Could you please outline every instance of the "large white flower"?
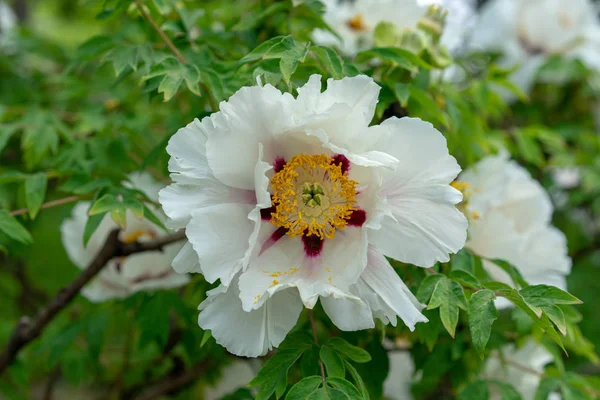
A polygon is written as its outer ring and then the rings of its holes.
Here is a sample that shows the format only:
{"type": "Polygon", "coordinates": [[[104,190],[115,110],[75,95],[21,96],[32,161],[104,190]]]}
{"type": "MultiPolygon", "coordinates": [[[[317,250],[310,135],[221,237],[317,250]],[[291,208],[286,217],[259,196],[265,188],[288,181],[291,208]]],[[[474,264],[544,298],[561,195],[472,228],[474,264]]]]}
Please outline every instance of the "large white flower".
{"type": "MultiPolygon", "coordinates": [[[[466,213],[470,218],[469,239],[466,246],[480,256],[490,259],[502,259],[511,263],[517,268],[530,284],[547,284],[566,289],[565,276],[570,272],[571,261],[567,254],[566,238],[560,231],[550,225],[553,208],[548,194],[538,182],[532,178],[525,169],[509,159],[506,153],[495,156],[489,156],[470,169],[460,175],[459,180],[467,184],[466,193],[466,213]]],[[[484,266],[494,279],[507,283],[511,283],[509,276],[494,263],[484,260],[484,266]]],[[[497,304],[504,307],[510,303],[502,301],[497,304]]]]}
{"type": "MultiPolygon", "coordinates": [[[[82,294],[91,301],[98,302],[116,298],[124,298],[137,291],[177,287],[189,282],[189,276],[175,273],[171,267],[172,261],[183,246],[177,242],[164,247],[162,251],[151,251],[132,255],[125,258],[113,259],[103,269],[96,278],[83,288],[82,294]]],[[[104,218],[86,246],[83,245],[83,235],[88,217],[87,213],[90,206],[89,202],[80,202],[74,207],[71,218],[64,221],[61,227],[62,241],[69,257],[76,266],[85,269],[103,245],[108,235],[117,225],[108,214],[104,218]]],[[[119,237],[123,242],[129,242],[150,240],[165,234],[164,230],[145,219],[140,219],[134,216],[131,211],[127,211],[126,220],[126,228],[120,232],[119,237]]],[[[134,173],[129,175],[129,184],[134,188],[143,192],[151,199],[158,201],[158,192],[162,186],[145,173],[134,173]]],[[[164,221],[166,218],[160,210],[155,210],[156,216],[164,221]]],[[[150,204],[149,208],[154,209],[150,204]]]]}
{"type": "MultiPolygon", "coordinates": [[[[518,349],[514,344],[510,344],[503,347],[501,351],[494,351],[487,360],[484,369],[484,374],[490,379],[503,381],[513,386],[519,393],[523,400],[533,400],[540,381],[540,377],[544,370],[544,367],[553,360],[551,353],[533,339],[530,339],[518,349]]],[[[502,397],[500,391],[496,389],[492,384],[491,400],[500,400],[502,397]]],[[[549,399],[556,400],[561,399],[559,395],[552,393],[549,399]]]]}
{"type": "MultiPolygon", "coordinates": [[[[502,53],[501,64],[508,67],[519,65],[519,69],[512,75],[513,82],[525,92],[529,92],[534,82],[537,70],[550,56],[555,55],[578,58],[591,68],[600,70],[600,27],[594,7],[590,0],[491,0],[482,8],[479,20],[472,36],[471,47],[475,50],[498,51],[502,53]]],[[[507,98],[514,97],[507,94],[507,98]]]]}
{"type": "Polygon", "coordinates": [[[393,23],[399,30],[408,29],[415,29],[419,20],[424,16],[427,9],[419,0],[358,0],[354,2],[350,2],[335,0],[325,0],[326,11],[323,19],[340,35],[341,40],[329,32],[321,29],[314,31],[313,38],[318,44],[338,47],[345,55],[352,56],[361,51],[373,46],[373,37],[376,26],[382,22],[393,23]]]}
{"type": "Polygon", "coordinates": [[[319,298],[333,322],[345,331],[374,327],[373,316],[395,323],[399,315],[412,330],[415,323],[427,320],[419,311],[421,307],[383,255],[427,268],[437,261],[445,261],[465,244],[467,220],[454,206],[462,199],[461,193],[448,185],[461,169],[448,152],[445,139],[431,124],[412,118],[393,118],[370,128],[380,88],[367,76],[328,81],[327,90],[321,93],[321,76],[313,75],[295,98],[271,86],[242,88],[226,102],[221,103],[219,112],[179,130],[170,140],[167,150],[171,156],[170,169],[174,183],[160,192],[160,200],[173,228],[183,228],[200,261],[190,259],[190,266],[181,271],[201,271],[209,282],[221,281],[200,307],[199,325],[213,333],[217,341],[237,355],[258,356],[278,345],[295,323],[303,305],[312,309],[319,298]]]}

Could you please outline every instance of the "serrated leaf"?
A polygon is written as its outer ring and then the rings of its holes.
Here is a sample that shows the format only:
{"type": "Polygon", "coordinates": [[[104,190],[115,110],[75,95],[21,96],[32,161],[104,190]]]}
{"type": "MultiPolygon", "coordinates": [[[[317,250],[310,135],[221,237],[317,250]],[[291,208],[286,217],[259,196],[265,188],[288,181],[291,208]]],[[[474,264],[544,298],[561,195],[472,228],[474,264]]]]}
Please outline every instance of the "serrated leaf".
{"type": "Polygon", "coordinates": [[[345,375],[345,368],[343,360],[337,352],[331,347],[326,345],[321,347],[320,354],[320,359],[324,364],[327,372],[327,376],[332,377],[338,377],[343,378],[345,375]]]}
{"type": "Polygon", "coordinates": [[[25,182],[25,199],[30,218],[35,219],[45,198],[47,183],[47,178],[44,172],[40,172],[33,175],[29,176],[25,182]]]}
{"type": "Polygon", "coordinates": [[[472,288],[479,289],[483,288],[483,287],[479,280],[474,276],[470,273],[464,270],[453,270],[449,275],[449,277],[455,280],[464,286],[472,288]]]}
{"type": "Polygon", "coordinates": [[[33,243],[33,239],[30,233],[6,210],[0,210],[0,231],[4,232],[7,236],[21,243],[28,245],[33,243]]]}
{"type": "Polygon", "coordinates": [[[199,85],[200,77],[200,71],[193,65],[185,65],[173,58],[168,58],[153,67],[150,72],[142,77],[142,81],[147,81],[154,78],[159,78],[160,82],[156,90],[163,95],[165,102],[169,101],[177,92],[181,84],[185,82],[187,88],[196,95],[200,95],[199,85]]]}
{"type": "Polygon", "coordinates": [[[142,64],[146,64],[149,68],[153,62],[153,52],[152,47],[148,44],[123,44],[114,48],[105,55],[104,62],[111,62],[115,71],[115,75],[118,76],[126,70],[126,68],[131,68],[131,70],[136,71],[142,64]]]}
{"type": "Polygon", "coordinates": [[[310,46],[310,42],[300,46],[296,45],[291,49],[282,54],[280,61],[280,69],[285,82],[289,84],[291,77],[296,70],[299,63],[304,61],[308,52],[310,46]]]}
{"type": "Polygon", "coordinates": [[[323,46],[312,46],[311,51],[316,55],[317,59],[321,64],[331,75],[335,79],[340,79],[344,76],[343,65],[343,61],[339,55],[335,51],[329,47],[323,46]]]}
{"type": "Polygon", "coordinates": [[[284,399],[288,400],[306,400],[318,390],[322,383],[322,377],[318,376],[310,376],[304,378],[297,383],[292,387],[284,399]]]}
{"type": "Polygon", "coordinates": [[[493,322],[498,318],[498,313],[494,303],[496,296],[491,290],[483,289],[473,294],[469,302],[469,307],[467,311],[469,328],[473,345],[480,356],[483,360],[484,355],[484,351],[490,336],[493,322]]]}
{"type": "Polygon", "coordinates": [[[340,337],[336,337],[331,339],[327,344],[351,360],[358,363],[365,363],[371,361],[371,357],[369,353],[365,350],[359,347],[353,345],[349,343],[344,339],[340,337]]]}
{"type": "Polygon", "coordinates": [[[422,303],[427,304],[438,282],[444,276],[440,274],[433,274],[425,277],[420,286],[417,292],[416,296],[418,300],[422,303]]]}
{"type": "Polygon", "coordinates": [[[437,283],[431,296],[431,299],[428,305],[428,309],[433,309],[440,308],[440,316],[442,323],[451,336],[454,337],[459,314],[459,308],[466,310],[468,307],[466,299],[462,288],[458,283],[443,276],[437,283]]]}
{"type": "MultiPolygon", "coordinates": [[[[82,240],[85,248],[96,230],[100,225],[105,216],[106,212],[102,213],[99,213],[88,217],[84,230],[84,234],[82,240]]],[[[89,210],[88,213],[89,215],[89,210]]]]}
{"type": "Polygon", "coordinates": [[[291,36],[277,36],[266,41],[262,43],[248,54],[238,61],[238,65],[242,65],[247,63],[261,59],[272,50],[281,48],[283,46],[289,49],[293,44],[293,40],[291,36]]]}
{"type": "Polygon", "coordinates": [[[112,210],[116,208],[122,208],[123,204],[119,201],[115,195],[111,194],[105,194],[94,202],[88,213],[90,216],[101,213],[105,213],[112,210]]]}

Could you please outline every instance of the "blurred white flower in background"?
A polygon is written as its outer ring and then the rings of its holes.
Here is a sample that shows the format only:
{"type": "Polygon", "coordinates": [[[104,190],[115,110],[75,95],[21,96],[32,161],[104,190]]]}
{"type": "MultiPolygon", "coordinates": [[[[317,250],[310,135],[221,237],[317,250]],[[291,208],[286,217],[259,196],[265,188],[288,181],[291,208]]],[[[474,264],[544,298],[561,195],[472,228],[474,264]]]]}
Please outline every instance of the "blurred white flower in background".
{"type": "Polygon", "coordinates": [[[461,50],[466,43],[466,40],[475,25],[477,16],[476,9],[476,0],[421,0],[421,4],[436,4],[442,6],[447,12],[446,22],[444,31],[441,37],[441,43],[449,50],[451,54],[455,54],[461,50]]]}
{"type": "MultiPolygon", "coordinates": [[[[512,82],[527,94],[532,88],[538,68],[554,54],[579,59],[590,68],[600,70],[600,25],[595,7],[589,0],[491,0],[484,5],[470,42],[470,48],[475,51],[490,51],[503,53],[499,63],[506,67],[518,66],[517,71],[511,75],[512,82]]],[[[501,90],[508,100],[514,99],[514,95],[501,90]]]]}
{"type": "MultiPolygon", "coordinates": [[[[565,235],[550,224],[553,208],[549,195],[544,189],[525,169],[509,159],[507,152],[494,156],[489,156],[459,175],[459,181],[466,185],[462,189],[465,194],[465,212],[470,219],[469,237],[466,247],[481,257],[492,259],[501,259],[513,264],[530,284],[548,284],[566,290],[566,277],[571,269],[571,261],[569,257],[565,235]]],[[[507,273],[491,261],[483,260],[484,267],[493,279],[511,284],[511,280],[507,273]]],[[[506,307],[512,304],[503,298],[498,298],[497,307],[506,307]]]]}
{"type": "Polygon", "coordinates": [[[389,370],[388,375],[384,383],[384,399],[389,400],[412,400],[413,397],[411,393],[411,383],[415,368],[410,351],[388,351],[389,359],[389,370]]]}
{"type": "Polygon", "coordinates": [[[449,185],[461,170],[448,151],[445,138],[430,124],[415,118],[391,118],[376,126],[371,126],[380,89],[373,79],[364,75],[340,80],[328,80],[326,90],[322,92],[320,75],[313,75],[294,97],[271,86],[242,88],[227,101],[220,104],[220,111],[179,130],[170,140],[167,150],[171,157],[169,167],[174,183],[160,192],[160,200],[173,228],[184,228],[194,251],[185,253],[188,264],[175,264],[179,272],[202,272],[209,282],[220,280],[221,285],[208,293],[208,299],[200,305],[199,326],[210,330],[218,342],[237,355],[258,356],[279,345],[295,324],[303,305],[311,310],[319,299],[330,318],[342,331],[374,328],[374,317],[395,325],[398,315],[411,330],[417,322],[428,320],[419,312],[422,307],[389,263],[385,256],[423,267],[430,267],[437,261],[449,261],[449,255],[463,247],[466,238],[467,220],[455,205],[463,199],[461,193],[449,185]]]}
{"type": "MultiPolygon", "coordinates": [[[[505,346],[499,351],[493,351],[487,360],[484,369],[484,373],[488,379],[505,382],[513,386],[521,396],[523,400],[533,400],[541,379],[545,366],[554,360],[552,354],[533,339],[529,339],[526,343],[517,348],[513,343],[505,346]]],[[[493,384],[491,385],[491,400],[500,400],[503,398],[498,388],[493,384]]],[[[559,400],[560,396],[553,392],[548,399],[551,400],[559,400]]]]}
{"type": "MultiPolygon", "coordinates": [[[[174,243],[164,247],[162,251],[149,251],[111,260],[91,282],[83,288],[82,294],[92,302],[99,302],[117,298],[124,298],[136,292],[144,290],[165,289],[176,287],[186,284],[189,280],[188,276],[175,273],[171,266],[173,259],[181,249],[182,244],[174,243]]],[[[65,220],[61,226],[62,241],[69,257],[76,266],[85,269],[101,248],[110,232],[118,227],[107,213],[85,247],[83,243],[83,239],[90,203],[81,201],[73,207],[72,217],[65,220]]],[[[139,219],[128,209],[126,217],[126,228],[120,232],[119,239],[127,243],[150,240],[167,234],[163,230],[146,219],[139,219]]],[[[130,182],[124,183],[143,192],[151,199],[158,201],[158,191],[164,186],[145,173],[133,173],[128,176],[130,182]]],[[[161,210],[147,205],[163,222],[166,218],[161,210]]]]}
{"type": "Polygon", "coordinates": [[[581,173],[578,167],[574,166],[572,167],[557,167],[553,168],[551,172],[553,179],[558,186],[563,189],[570,189],[576,187],[580,184],[581,177],[581,173]]]}
{"type": "Polygon", "coordinates": [[[11,37],[14,33],[17,26],[17,17],[11,7],[4,1],[0,1],[0,49],[10,49],[13,43],[13,38],[11,37]]]}
{"type": "Polygon", "coordinates": [[[341,41],[328,31],[318,29],[313,32],[313,39],[318,44],[338,47],[346,56],[352,56],[360,51],[373,47],[374,41],[374,31],[377,25],[382,22],[388,22],[394,24],[399,30],[410,29],[415,29],[419,20],[424,16],[427,9],[419,0],[357,0],[353,2],[333,0],[325,0],[326,10],[324,17],[325,22],[341,36],[341,41]]]}
{"type": "Polygon", "coordinates": [[[253,361],[260,362],[257,360],[251,360],[247,361],[237,360],[224,368],[218,381],[213,385],[204,388],[202,400],[219,400],[228,395],[232,394],[238,389],[246,387],[251,380],[256,376],[256,371],[260,370],[260,365],[256,365],[256,370],[252,364],[253,361]]]}

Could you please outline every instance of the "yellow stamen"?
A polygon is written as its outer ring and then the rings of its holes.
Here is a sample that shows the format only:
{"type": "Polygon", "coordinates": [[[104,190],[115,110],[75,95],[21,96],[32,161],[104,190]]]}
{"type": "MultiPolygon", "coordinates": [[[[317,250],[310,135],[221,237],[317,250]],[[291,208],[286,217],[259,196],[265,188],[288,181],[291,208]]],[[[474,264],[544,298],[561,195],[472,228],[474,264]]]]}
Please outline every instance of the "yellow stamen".
{"type": "Polygon", "coordinates": [[[303,235],[315,235],[322,239],[327,238],[333,238],[336,229],[344,229],[355,207],[356,186],[357,182],[349,179],[342,171],[341,166],[333,164],[333,159],[324,155],[311,155],[301,154],[292,158],[281,171],[277,172],[271,179],[273,194],[272,200],[275,210],[271,217],[271,224],[288,229],[287,234],[292,237],[303,235]]]}
{"type": "Polygon", "coordinates": [[[350,19],[347,22],[348,27],[356,31],[360,31],[361,32],[366,30],[367,28],[364,18],[362,14],[358,13],[350,19]]]}
{"type": "Polygon", "coordinates": [[[124,236],[121,240],[123,243],[133,243],[137,241],[141,238],[145,236],[148,236],[153,239],[157,236],[156,235],[155,233],[151,231],[145,231],[139,230],[128,234],[124,236]]]}

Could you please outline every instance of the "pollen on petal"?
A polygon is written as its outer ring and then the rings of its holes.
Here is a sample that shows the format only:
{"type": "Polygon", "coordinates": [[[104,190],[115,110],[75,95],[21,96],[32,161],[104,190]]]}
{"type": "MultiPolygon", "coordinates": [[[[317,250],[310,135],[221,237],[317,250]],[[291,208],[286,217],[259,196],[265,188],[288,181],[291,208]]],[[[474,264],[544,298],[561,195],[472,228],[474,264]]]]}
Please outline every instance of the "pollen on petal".
{"type": "Polygon", "coordinates": [[[366,220],[366,213],[364,210],[358,209],[357,210],[353,210],[348,220],[347,221],[348,225],[358,227],[362,226],[366,220]]]}
{"type": "Polygon", "coordinates": [[[302,239],[306,256],[312,258],[319,256],[323,248],[323,244],[324,240],[320,238],[320,237],[316,235],[312,235],[308,236],[303,234],[302,239]]]}

